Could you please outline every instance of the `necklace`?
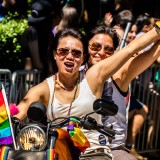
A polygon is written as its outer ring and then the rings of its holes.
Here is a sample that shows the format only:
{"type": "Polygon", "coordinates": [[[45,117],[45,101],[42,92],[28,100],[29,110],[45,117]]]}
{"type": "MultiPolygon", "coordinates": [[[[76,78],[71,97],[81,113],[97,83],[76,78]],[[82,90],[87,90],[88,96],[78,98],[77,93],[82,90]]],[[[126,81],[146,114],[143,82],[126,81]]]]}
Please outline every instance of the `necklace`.
{"type": "Polygon", "coordinates": [[[77,83],[78,80],[79,82],[79,76],[78,78],[75,85],[70,86],[72,87],[67,88],[61,85],[57,80],[57,72],[55,75],[55,84],[59,85],[59,87],[67,91],[72,91],[76,85],[77,83]]]}
{"type": "MultiPolygon", "coordinates": [[[[76,82],[76,87],[73,98],[69,106],[68,113],[67,112],[67,117],[71,116],[70,115],[72,105],[75,99],[78,88],[79,78],[79,76],[76,82]]],[[[55,93],[55,84],[57,84],[56,79],[57,81],[57,77],[56,74],[57,76],[57,72],[55,75],[54,84],[54,89],[51,102],[51,110],[52,118],[54,118],[53,106],[53,102],[55,93]]],[[[59,86],[63,89],[68,91],[70,91],[65,88],[63,88],[61,86],[59,86]]],[[[72,91],[74,89],[73,87],[72,91]]],[[[75,88],[75,85],[74,86],[75,88]]]]}

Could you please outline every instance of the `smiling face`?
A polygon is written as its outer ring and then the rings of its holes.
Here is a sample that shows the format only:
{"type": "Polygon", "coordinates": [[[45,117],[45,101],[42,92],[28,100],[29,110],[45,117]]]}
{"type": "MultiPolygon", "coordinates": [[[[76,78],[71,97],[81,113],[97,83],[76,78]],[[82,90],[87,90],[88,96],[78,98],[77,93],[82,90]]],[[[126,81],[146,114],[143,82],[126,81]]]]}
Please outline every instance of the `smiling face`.
{"type": "Polygon", "coordinates": [[[109,56],[113,55],[114,51],[114,46],[112,38],[109,35],[105,34],[95,34],[97,35],[93,36],[94,37],[90,39],[89,44],[88,51],[90,56],[89,58],[89,62],[93,65],[106,58],[111,57],[109,56]],[[92,44],[97,44],[97,46],[101,46],[102,47],[98,50],[100,51],[96,51],[91,48],[92,44]]]}
{"type": "Polygon", "coordinates": [[[84,59],[83,50],[83,45],[81,41],[71,36],[66,36],[68,37],[64,37],[59,40],[59,45],[58,43],[57,49],[54,54],[54,57],[56,61],[58,68],[58,72],[70,74],[72,74],[72,75],[78,72],[79,68],[82,64],[84,59]]]}
{"type": "Polygon", "coordinates": [[[137,27],[134,23],[131,27],[130,31],[128,33],[126,40],[127,44],[128,44],[135,39],[137,31],[137,27]]]}

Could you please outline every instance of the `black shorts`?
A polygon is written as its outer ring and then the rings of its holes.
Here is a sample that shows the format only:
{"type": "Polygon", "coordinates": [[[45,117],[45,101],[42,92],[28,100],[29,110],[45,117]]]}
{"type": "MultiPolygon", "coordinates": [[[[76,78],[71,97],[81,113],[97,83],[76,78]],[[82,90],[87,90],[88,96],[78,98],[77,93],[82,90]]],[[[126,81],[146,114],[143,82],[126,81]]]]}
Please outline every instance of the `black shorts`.
{"type": "Polygon", "coordinates": [[[129,112],[135,109],[136,109],[140,110],[143,106],[144,104],[134,97],[132,95],[130,98],[130,105],[129,112]]]}

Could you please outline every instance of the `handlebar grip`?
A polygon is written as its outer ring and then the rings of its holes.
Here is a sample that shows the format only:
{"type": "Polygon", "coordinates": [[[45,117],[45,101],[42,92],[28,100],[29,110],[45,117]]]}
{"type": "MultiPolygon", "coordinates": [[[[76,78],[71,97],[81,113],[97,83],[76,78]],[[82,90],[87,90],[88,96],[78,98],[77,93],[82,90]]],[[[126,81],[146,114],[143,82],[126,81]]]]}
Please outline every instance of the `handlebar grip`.
{"type": "Polygon", "coordinates": [[[106,135],[107,136],[112,138],[113,140],[115,137],[116,131],[112,129],[99,124],[97,124],[97,130],[101,133],[106,135]]]}
{"type": "Polygon", "coordinates": [[[115,138],[116,131],[110,128],[106,127],[104,127],[104,130],[115,138]]]}
{"type": "Polygon", "coordinates": [[[97,131],[113,139],[115,138],[115,132],[111,131],[108,127],[108,129],[104,129],[101,128],[97,129],[97,131]]]}
{"type": "Polygon", "coordinates": [[[75,116],[71,116],[69,117],[65,118],[67,117],[62,117],[56,118],[52,121],[51,126],[52,127],[57,127],[55,128],[59,127],[62,127],[66,125],[70,120],[70,118],[74,118],[78,120],[82,119],[80,118],[75,116]],[[61,119],[63,120],[56,122],[56,120],[60,120],[61,119]]]}
{"type": "MultiPolygon", "coordinates": [[[[68,118],[63,118],[63,120],[60,121],[55,123],[54,122],[52,122],[51,127],[62,127],[65,126],[69,122],[69,119],[68,118]]],[[[57,119],[60,119],[60,118],[57,118],[57,119]]],[[[62,118],[62,117],[61,117],[62,118]]]]}

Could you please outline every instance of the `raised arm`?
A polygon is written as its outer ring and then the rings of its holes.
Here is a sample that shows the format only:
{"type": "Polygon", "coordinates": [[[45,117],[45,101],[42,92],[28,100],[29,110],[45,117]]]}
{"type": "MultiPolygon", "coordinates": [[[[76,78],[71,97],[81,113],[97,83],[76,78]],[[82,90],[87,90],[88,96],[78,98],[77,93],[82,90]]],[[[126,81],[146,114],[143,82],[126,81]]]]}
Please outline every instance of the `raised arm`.
{"type": "Polygon", "coordinates": [[[103,85],[106,79],[107,79],[116,72],[119,68],[123,66],[123,64],[127,62],[132,56],[133,55],[144,48],[148,45],[156,41],[160,38],[160,34],[157,32],[156,28],[153,28],[152,30],[139,37],[135,39],[129,44],[125,47],[120,50],[112,56],[103,60],[90,68],[87,72],[86,77],[89,85],[93,93],[94,94],[98,97],[100,97],[102,93],[103,85]]]}
{"type": "Polygon", "coordinates": [[[158,40],[152,47],[151,49],[137,56],[133,57],[132,57],[116,72],[113,76],[114,79],[121,90],[121,91],[126,92],[130,83],[136,76],[140,74],[150,66],[160,55],[160,40],[158,40]]]}
{"type": "Polygon", "coordinates": [[[157,59],[157,63],[160,64],[160,55],[157,59]]]}

